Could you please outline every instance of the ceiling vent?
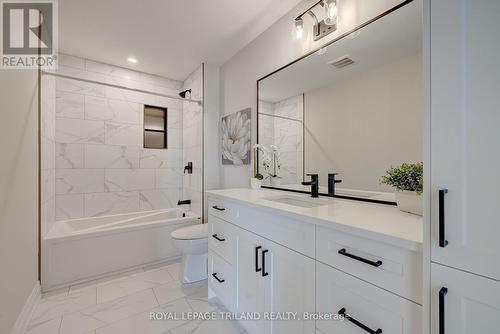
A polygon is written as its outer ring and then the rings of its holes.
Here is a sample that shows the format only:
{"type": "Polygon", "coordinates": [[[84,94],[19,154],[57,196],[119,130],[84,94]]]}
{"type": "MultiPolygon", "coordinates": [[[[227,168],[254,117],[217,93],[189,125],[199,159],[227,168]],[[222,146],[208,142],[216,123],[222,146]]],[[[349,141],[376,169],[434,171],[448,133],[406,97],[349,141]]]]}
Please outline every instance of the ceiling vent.
{"type": "Polygon", "coordinates": [[[350,65],[355,64],[355,61],[350,58],[349,55],[345,55],[343,56],[338,58],[330,61],[327,64],[338,69],[340,69],[346,67],[350,65]]]}

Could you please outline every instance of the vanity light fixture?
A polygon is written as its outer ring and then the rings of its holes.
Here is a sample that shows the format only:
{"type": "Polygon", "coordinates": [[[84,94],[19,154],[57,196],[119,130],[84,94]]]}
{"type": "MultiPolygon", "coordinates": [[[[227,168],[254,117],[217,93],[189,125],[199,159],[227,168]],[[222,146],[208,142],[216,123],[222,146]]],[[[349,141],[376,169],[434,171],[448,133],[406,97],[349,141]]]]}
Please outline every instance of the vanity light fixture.
{"type": "Polygon", "coordinates": [[[337,17],[338,11],[336,3],[336,0],[325,0],[324,9],[325,7],[325,17],[324,22],[328,25],[336,25],[337,23],[337,17]]]}
{"type": "Polygon", "coordinates": [[[134,64],[138,63],[138,60],[136,58],[132,57],[128,57],[127,60],[128,62],[134,64]]]}
{"type": "Polygon", "coordinates": [[[302,39],[304,35],[304,24],[303,17],[306,13],[314,20],[313,31],[313,40],[316,41],[326,36],[331,33],[337,29],[337,19],[338,15],[337,4],[337,0],[320,0],[306,10],[301,14],[295,18],[295,34],[297,39],[302,39]],[[325,16],[323,20],[318,20],[318,18],[314,11],[317,6],[320,6],[324,8],[324,16],[325,16]]]}
{"type": "Polygon", "coordinates": [[[296,38],[298,39],[302,39],[304,34],[303,25],[303,19],[301,18],[296,18],[295,21],[295,28],[296,38]]]}

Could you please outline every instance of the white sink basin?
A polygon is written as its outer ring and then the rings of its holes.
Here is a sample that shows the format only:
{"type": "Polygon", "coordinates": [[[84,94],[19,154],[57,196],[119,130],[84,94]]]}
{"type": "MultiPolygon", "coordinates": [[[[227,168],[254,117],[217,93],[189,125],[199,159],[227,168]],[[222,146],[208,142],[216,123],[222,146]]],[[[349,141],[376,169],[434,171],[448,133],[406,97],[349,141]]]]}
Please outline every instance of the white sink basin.
{"type": "Polygon", "coordinates": [[[311,208],[326,205],[328,204],[328,202],[320,199],[307,199],[302,197],[286,195],[281,196],[277,196],[262,198],[269,201],[281,203],[293,206],[305,208],[311,208]]]}

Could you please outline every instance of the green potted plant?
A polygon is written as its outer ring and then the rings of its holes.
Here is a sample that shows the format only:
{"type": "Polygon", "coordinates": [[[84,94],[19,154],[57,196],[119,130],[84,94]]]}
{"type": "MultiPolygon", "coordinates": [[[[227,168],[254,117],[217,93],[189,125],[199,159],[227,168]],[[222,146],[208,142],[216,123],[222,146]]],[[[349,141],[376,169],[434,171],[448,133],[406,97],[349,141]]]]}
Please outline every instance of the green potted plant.
{"type": "Polygon", "coordinates": [[[391,186],[395,189],[396,200],[398,207],[401,211],[407,212],[419,215],[422,215],[422,203],[423,181],[423,165],[422,161],[417,163],[404,163],[397,167],[392,167],[387,170],[386,174],[380,178],[380,183],[391,186]]]}

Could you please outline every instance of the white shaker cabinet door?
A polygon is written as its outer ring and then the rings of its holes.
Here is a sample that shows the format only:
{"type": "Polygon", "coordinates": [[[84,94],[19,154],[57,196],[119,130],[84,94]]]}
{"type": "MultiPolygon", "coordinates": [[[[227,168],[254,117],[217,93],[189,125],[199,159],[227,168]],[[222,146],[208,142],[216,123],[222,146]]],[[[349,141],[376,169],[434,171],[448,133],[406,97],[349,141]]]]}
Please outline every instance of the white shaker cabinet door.
{"type": "Polygon", "coordinates": [[[306,321],[303,318],[304,313],[311,314],[315,313],[315,261],[312,259],[273,242],[267,241],[262,257],[263,277],[265,284],[265,310],[267,314],[272,316],[277,320],[265,322],[265,334],[315,334],[315,321],[310,320],[306,321]]]}
{"type": "Polygon", "coordinates": [[[500,333],[500,282],[437,264],[431,264],[431,334],[489,334],[500,333]]]}
{"type": "MultiPolygon", "coordinates": [[[[262,268],[261,257],[262,251],[265,246],[265,239],[237,227],[237,287],[236,308],[239,313],[251,316],[256,313],[263,313],[265,308],[265,283],[261,276],[262,268]]],[[[251,334],[262,334],[264,331],[264,321],[248,320],[244,320],[240,322],[246,330],[251,334]]]]}
{"type": "Polygon", "coordinates": [[[500,201],[500,69],[498,61],[500,57],[500,0],[432,0],[431,5],[431,95],[431,198],[432,244],[431,253],[432,261],[500,280],[500,217],[499,213],[500,201]]]}

